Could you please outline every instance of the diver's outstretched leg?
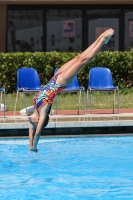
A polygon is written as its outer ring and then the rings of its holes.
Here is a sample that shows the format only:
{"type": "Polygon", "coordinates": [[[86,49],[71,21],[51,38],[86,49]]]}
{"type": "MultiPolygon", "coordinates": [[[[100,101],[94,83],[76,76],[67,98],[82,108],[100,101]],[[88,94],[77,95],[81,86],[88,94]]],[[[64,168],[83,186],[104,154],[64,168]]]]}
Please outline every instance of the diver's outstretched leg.
{"type": "Polygon", "coordinates": [[[113,29],[109,29],[100,35],[94,43],[90,46],[82,53],[77,56],[73,59],[69,61],[61,67],[59,69],[57,72],[58,73],[62,72],[61,73],[58,77],[57,82],[59,84],[62,86],[66,86],[71,83],[72,79],[73,81],[74,76],[76,76],[82,67],[93,59],[97,54],[100,50],[103,45],[103,44],[107,44],[107,43],[111,37],[114,33],[114,31],[113,29]]]}

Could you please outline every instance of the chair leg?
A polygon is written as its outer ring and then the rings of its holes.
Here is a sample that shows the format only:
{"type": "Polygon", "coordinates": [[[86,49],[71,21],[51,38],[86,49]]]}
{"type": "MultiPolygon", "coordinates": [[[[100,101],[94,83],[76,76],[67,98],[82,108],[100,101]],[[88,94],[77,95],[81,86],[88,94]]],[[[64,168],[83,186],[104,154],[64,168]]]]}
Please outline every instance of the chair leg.
{"type": "Polygon", "coordinates": [[[84,116],[86,113],[86,101],[85,98],[86,100],[85,95],[85,89],[84,91],[84,116]]]}
{"type": "Polygon", "coordinates": [[[119,89],[117,90],[118,102],[118,113],[120,113],[120,102],[119,93],[119,89]]]}
{"type": "Polygon", "coordinates": [[[14,116],[16,113],[16,108],[18,97],[18,91],[17,91],[15,104],[14,109],[14,116]]]}
{"type": "Polygon", "coordinates": [[[116,90],[114,90],[114,94],[113,105],[113,115],[114,113],[115,102],[116,90]]]}
{"type": "Polygon", "coordinates": [[[57,94],[55,98],[56,98],[56,115],[58,115],[58,99],[57,94]]]}
{"type": "Polygon", "coordinates": [[[81,95],[81,90],[79,91],[79,95],[78,108],[78,116],[79,114],[80,107],[81,95]]]}
{"type": "Polygon", "coordinates": [[[24,104],[26,111],[26,115],[28,116],[27,108],[26,99],[26,93],[24,92],[23,96],[24,94],[24,104]]]}
{"type": "MultiPolygon", "coordinates": [[[[2,93],[3,91],[1,91],[1,102],[0,103],[2,102],[2,93]]],[[[1,104],[0,104],[1,105],[1,104]]]]}
{"type": "Polygon", "coordinates": [[[6,115],[6,93],[5,88],[3,92],[4,92],[4,118],[6,115]]]}
{"type": "Polygon", "coordinates": [[[88,90],[87,88],[86,100],[86,113],[89,113],[87,112],[88,104],[88,90]]]}
{"type": "Polygon", "coordinates": [[[92,115],[92,91],[90,89],[90,112],[92,115]]]}

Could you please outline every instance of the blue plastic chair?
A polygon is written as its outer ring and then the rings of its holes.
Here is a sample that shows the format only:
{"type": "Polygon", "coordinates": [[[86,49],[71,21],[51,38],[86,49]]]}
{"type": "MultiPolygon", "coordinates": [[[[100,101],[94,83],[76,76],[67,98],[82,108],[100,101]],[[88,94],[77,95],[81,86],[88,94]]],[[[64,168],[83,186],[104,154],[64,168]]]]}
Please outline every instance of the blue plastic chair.
{"type": "MultiPolygon", "coordinates": [[[[59,93],[72,92],[79,92],[78,107],[78,113],[79,115],[80,105],[81,97],[81,93],[83,90],[84,94],[84,115],[86,112],[86,107],[85,94],[85,90],[83,86],[79,86],[78,80],[77,76],[75,76],[72,82],[71,81],[71,85],[70,83],[66,88],[59,92],[59,93]]],[[[58,114],[58,98],[56,94],[56,114],[58,114]]],[[[54,71],[54,75],[58,70],[59,68],[56,68],[54,71]]]]}
{"type": "Polygon", "coordinates": [[[23,93],[24,97],[24,103],[26,110],[26,114],[27,114],[26,97],[26,93],[35,93],[41,90],[41,84],[39,76],[37,72],[34,68],[20,68],[19,70],[18,68],[17,75],[17,91],[15,104],[14,109],[14,116],[16,112],[16,107],[18,98],[18,94],[21,93],[23,93]]]}
{"type": "Polygon", "coordinates": [[[4,96],[4,118],[6,114],[6,95],[5,88],[0,88],[1,99],[0,100],[0,109],[1,111],[1,107],[2,97],[2,93],[4,96]]]}
{"type": "Polygon", "coordinates": [[[113,111],[114,114],[115,97],[116,92],[117,90],[118,98],[118,114],[120,111],[120,107],[119,94],[119,90],[118,86],[114,86],[112,75],[110,69],[105,67],[93,67],[95,68],[91,68],[89,74],[88,84],[87,97],[87,103],[88,101],[88,90],[90,93],[90,112],[92,115],[92,92],[96,92],[94,91],[101,92],[114,92],[113,111]]]}

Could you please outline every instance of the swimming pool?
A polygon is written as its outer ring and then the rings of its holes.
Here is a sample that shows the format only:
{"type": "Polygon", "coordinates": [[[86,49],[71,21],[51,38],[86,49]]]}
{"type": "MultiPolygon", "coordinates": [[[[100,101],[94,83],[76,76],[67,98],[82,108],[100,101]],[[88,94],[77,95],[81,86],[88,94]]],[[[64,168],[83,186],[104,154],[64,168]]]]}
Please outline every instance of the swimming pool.
{"type": "Polygon", "coordinates": [[[41,139],[38,146],[40,152],[36,153],[28,151],[28,140],[26,139],[0,140],[0,200],[51,200],[67,200],[71,199],[78,200],[76,199],[91,200],[123,200],[133,199],[133,136],[108,136],[100,137],[87,137],[65,138],[53,138],[41,139]]]}

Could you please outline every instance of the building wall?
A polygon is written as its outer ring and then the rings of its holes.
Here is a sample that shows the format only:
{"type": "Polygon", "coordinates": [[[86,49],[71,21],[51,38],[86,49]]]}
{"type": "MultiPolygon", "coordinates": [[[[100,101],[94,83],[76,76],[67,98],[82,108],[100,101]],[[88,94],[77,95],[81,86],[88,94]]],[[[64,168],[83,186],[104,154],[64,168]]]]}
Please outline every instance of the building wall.
{"type": "MultiPolygon", "coordinates": [[[[125,5],[123,0],[121,0],[121,5],[113,5],[110,3],[117,3],[120,1],[103,1],[87,0],[83,1],[73,0],[73,4],[76,2],[79,4],[86,2],[88,5],[84,5],[80,9],[81,5],[61,5],[66,3],[72,3],[66,0],[58,1],[52,1],[59,5],[51,5],[52,0],[46,1],[47,0],[31,1],[22,1],[18,0],[10,1],[2,1],[0,0],[0,52],[11,52],[20,51],[20,48],[15,50],[11,49],[11,33],[9,23],[7,24],[9,13],[7,17],[7,9],[15,9],[17,14],[15,20],[11,12],[11,19],[13,19],[15,23],[17,22],[16,36],[17,46],[18,48],[18,39],[21,43],[22,40],[28,41],[33,35],[32,40],[37,36],[41,39],[36,39],[36,43],[41,46],[37,47],[32,41],[32,46],[36,47],[33,51],[45,51],[56,50],[60,51],[60,49],[57,45],[53,45],[53,38],[52,40],[53,32],[57,32],[56,39],[58,40],[57,43],[61,45],[61,51],[66,51],[65,47],[68,51],[72,51],[71,45],[74,44],[74,51],[84,50],[95,38],[95,26],[93,30],[88,27],[91,25],[91,18],[93,18],[93,23],[96,22],[102,27],[108,27],[105,24],[106,18],[103,16],[107,16],[107,21],[109,18],[109,24],[118,21],[115,27],[111,25],[115,30],[115,45],[116,47],[116,41],[118,42],[117,49],[122,51],[125,50],[130,50],[133,46],[133,33],[129,34],[129,28],[132,32],[133,22],[133,0],[129,0],[132,5],[127,5],[128,0],[127,0],[125,5]],[[75,23],[76,36],[73,42],[68,40],[72,39],[71,37],[64,40],[63,35],[61,41],[60,32],[62,31],[62,27],[55,28],[55,27],[50,25],[52,22],[54,25],[59,24],[60,21],[71,18],[72,13],[72,19],[75,19],[75,23]],[[68,11],[72,9],[76,10],[78,6],[79,11],[83,10],[84,15],[75,12],[73,13],[70,12],[68,16],[65,14],[59,12],[55,14],[56,9],[60,6],[60,8],[68,11]],[[35,15],[33,11],[29,17],[29,13],[23,17],[21,12],[18,18],[18,13],[19,9],[23,9],[24,12],[28,12],[25,10],[32,10],[33,6],[35,10],[38,10],[35,15]],[[41,14],[42,7],[44,7],[49,11],[46,18],[42,10],[42,17],[41,14]],[[104,26],[99,24],[98,20],[102,16],[102,24],[104,20],[104,26]],[[83,19],[83,21],[77,23],[77,18],[83,19]],[[54,18],[55,16],[60,18],[56,22],[54,18]],[[33,17],[36,17],[35,21],[36,22],[32,24],[34,21],[33,17]],[[34,35],[29,33],[29,28],[31,33],[33,31],[34,35]],[[23,25],[22,30],[20,29],[20,25],[23,25]],[[94,38],[90,38],[89,35],[94,36],[94,38]],[[90,4],[94,4],[94,3],[99,5],[89,5],[90,4]],[[90,34],[89,30],[94,31],[90,34]],[[26,23],[24,22],[25,18],[27,20],[26,23]],[[53,46],[49,48],[49,44],[53,46]],[[46,4],[41,6],[41,3],[46,4]],[[39,24],[35,24],[37,22],[39,21],[39,24]],[[33,27],[33,24],[34,24],[37,25],[33,27]],[[30,5],[24,5],[28,3],[30,5]],[[80,30],[78,24],[80,24],[80,30]],[[81,37],[83,33],[84,37],[81,37]],[[39,20],[38,17],[38,12],[39,14],[39,20]],[[80,44],[77,42],[80,41],[80,44]],[[17,5],[21,3],[21,5],[17,5]],[[54,8],[54,10],[50,8],[54,8]],[[26,29],[28,26],[28,30],[26,29]],[[66,46],[65,42],[67,42],[66,46]],[[69,47],[67,48],[67,44],[69,47]]],[[[44,11],[45,14],[45,8],[44,11]]],[[[13,13],[14,16],[14,10],[13,13]]]]}
{"type": "Polygon", "coordinates": [[[0,0],[0,4],[133,4],[133,0],[110,0],[112,1],[108,0],[0,0]]]}
{"type": "Polygon", "coordinates": [[[6,37],[6,10],[7,6],[5,5],[0,5],[0,52],[5,52],[6,37]]]}

